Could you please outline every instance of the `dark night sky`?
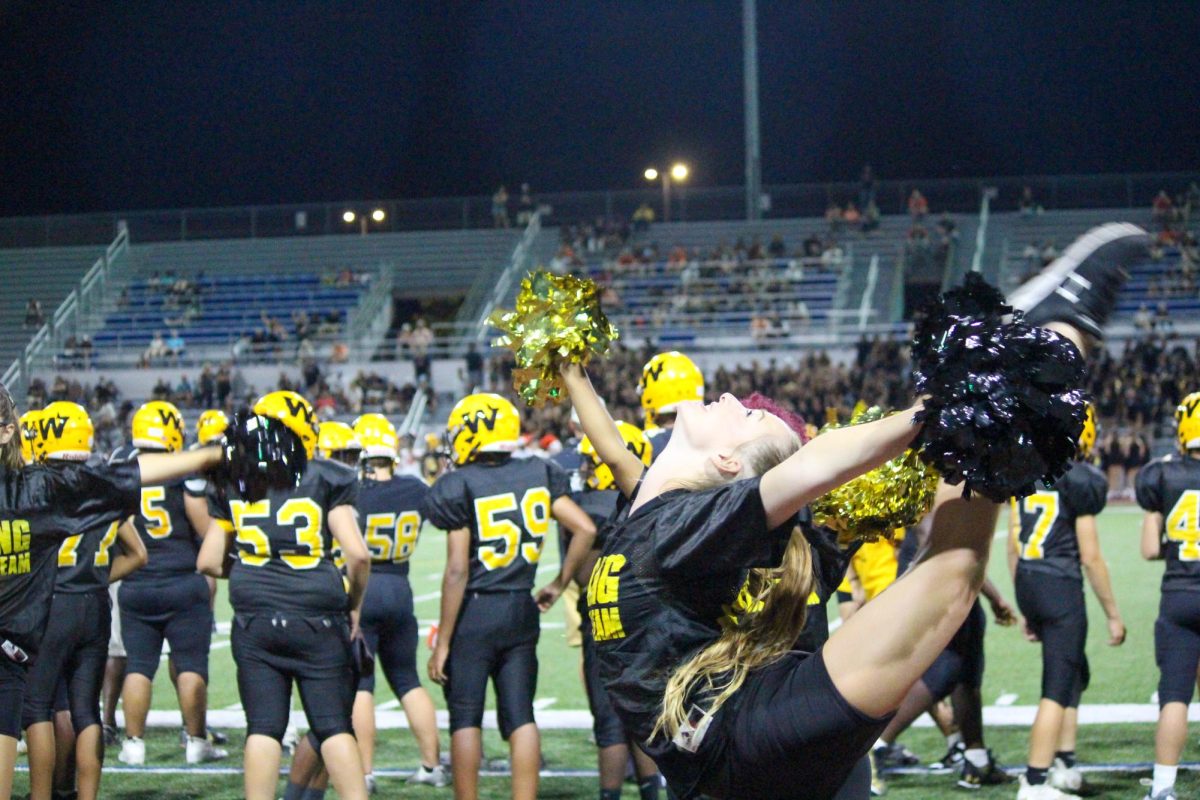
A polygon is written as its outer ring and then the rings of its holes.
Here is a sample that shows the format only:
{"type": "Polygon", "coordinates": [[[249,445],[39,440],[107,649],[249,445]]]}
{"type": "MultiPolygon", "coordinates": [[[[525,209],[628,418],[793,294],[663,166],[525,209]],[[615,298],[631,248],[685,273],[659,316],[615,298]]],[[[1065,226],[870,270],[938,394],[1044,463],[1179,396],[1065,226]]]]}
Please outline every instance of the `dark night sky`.
{"type": "MultiPolygon", "coordinates": [[[[636,187],[645,164],[679,156],[694,162],[696,185],[737,185],[742,179],[741,13],[737,0],[658,2],[277,2],[241,0],[67,3],[0,0],[0,215],[53,212],[489,193],[498,182],[531,181],[536,191],[636,187]]],[[[894,0],[875,2],[790,2],[759,0],[759,32],[764,182],[854,178],[865,160],[884,178],[1191,169],[1200,167],[1200,3],[894,0]]]]}

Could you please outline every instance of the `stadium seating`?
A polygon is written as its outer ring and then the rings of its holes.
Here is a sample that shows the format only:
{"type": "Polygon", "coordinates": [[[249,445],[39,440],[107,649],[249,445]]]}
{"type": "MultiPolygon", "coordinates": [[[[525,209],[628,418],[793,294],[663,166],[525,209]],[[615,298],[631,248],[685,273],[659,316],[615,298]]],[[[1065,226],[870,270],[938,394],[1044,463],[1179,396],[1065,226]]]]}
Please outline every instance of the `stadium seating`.
{"type": "Polygon", "coordinates": [[[0,249],[0,272],[3,276],[4,290],[0,305],[0,371],[13,361],[35,331],[24,327],[26,302],[32,298],[40,301],[46,320],[50,319],[58,306],[76,286],[85,273],[104,252],[104,246],[83,246],[75,247],[0,249]]]}

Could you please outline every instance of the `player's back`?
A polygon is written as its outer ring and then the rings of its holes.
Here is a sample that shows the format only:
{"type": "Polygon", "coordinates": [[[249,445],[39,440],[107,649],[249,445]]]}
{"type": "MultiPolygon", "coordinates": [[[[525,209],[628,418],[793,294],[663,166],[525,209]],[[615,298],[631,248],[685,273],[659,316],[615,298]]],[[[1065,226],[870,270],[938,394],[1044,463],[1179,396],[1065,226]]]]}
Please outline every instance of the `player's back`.
{"type": "Polygon", "coordinates": [[[569,493],[569,478],[556,464],[536,458],[482,457],[440,477],[431,490],[425,504],[425,515],[434,525],[447,531],[465,528],[471,531],[470,568],[467,590],[476,592],[531,591],[549,525],[552,500],[569,493]]]}
{"type": "Polygon", "coordinates": [[[270,490],[266,498],[255,502],[242,498],[231,486],[224,501],[214,500],[209,509],[222,526],[235,532],[236,560],[230,572],[230,602],[238,613],[278,611],[319,614],[345,612],[348,600],[340,573],[333,561],[333,541],[328,522],[329,511],[337,507],[354,504],[359,484],[352,468],[320,458],[309,462],[303,478],[296,489],[270,490]]]}
{"type": "MultiPolygon", "coordinates": [[[[144,567],[128,575],[124,582],[137,583],[164,582],[196,571],[196,560],[200,545],[200,539],[187,517],[185,506],[185,480],[168,484],[142,487],[138,514],[134,515],[135,526],[147,550],[148,562],[144,567]]],[[[121,447],[109,459],[110,464],[135,460],[141,451],[131,447],[121,447]]]]}
{"type": "Polygon", "coordinates": [[[1100,470],[1088,463],[1078,461],[1051,487],[1046,487],[1018,501],[1019,525],[1019,569],[1082,579],[1076,522],[1079,517],[1097,515],[1106,506],[1107,482],[1100,470]]]}
{"type": "Polygon", "coordinates": [[[373,574],[391,574],[407,576],[409,571],[409,561],[415,549],[423,520],[422,509],[430,488],[420,479],[410,475],[399,475],[386,480],[364,479],[360,484],[356,506],[365,541],[371,556],[373,574]]]}
{"type": "Polygon", "coordinates": [[[1136,497],[1142,509],[1163,514],[1162,545],[1166,567],[1162,583],[1162,590],[1200,590],[1200,459],[1176,454],[1172,454],[1151,461],[1139,471],[1136,481],[1136,497]]]}

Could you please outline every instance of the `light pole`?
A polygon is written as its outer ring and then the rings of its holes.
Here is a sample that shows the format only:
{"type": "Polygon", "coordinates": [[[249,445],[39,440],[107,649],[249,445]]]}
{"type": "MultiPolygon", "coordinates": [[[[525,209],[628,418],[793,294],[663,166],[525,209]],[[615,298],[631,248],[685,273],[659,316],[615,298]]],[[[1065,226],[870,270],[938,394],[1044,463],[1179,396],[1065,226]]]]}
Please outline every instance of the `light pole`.
{"type": "Polygon", "coordinates": [[[342,217],[343,222],[348,225],[352,225],[358,222],[360,230],[360,235],[367,235],[370,223],[381,224],[386,220],[387,216],[383,208],[377,207],[368,214],[359,214],[350,208],[343,212],[342,217]]]}
{"type": "Polygon", "coordinates": [[[677,162],[667,171],[660,172],[656,167],[648,167],[644,172],[644,176],[647,181],[653,182],[661,178],[663,214],[663,222],[669,221],[670,217],[671,190],[672,182],[681,184],[688,178],[690,171],[688,165],[682,162],[677,162]]]}

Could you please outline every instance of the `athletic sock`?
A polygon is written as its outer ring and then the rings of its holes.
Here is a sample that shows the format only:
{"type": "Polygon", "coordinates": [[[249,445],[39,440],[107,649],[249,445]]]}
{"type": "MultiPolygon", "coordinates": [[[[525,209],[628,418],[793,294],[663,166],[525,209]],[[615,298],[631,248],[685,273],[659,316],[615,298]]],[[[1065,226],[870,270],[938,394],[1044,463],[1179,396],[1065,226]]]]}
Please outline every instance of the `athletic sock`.
{"type": "Polygon", "coordinates": [[[963,742],[963,738],[960,732],[956,732],[946,736],[947,748],[953,748],[960,744],[963,742]]]}
{"type": "Polygon", "coordinates": [[[641,780],[638,785],[640,800],[659,800],[660,794],[661,780],[659,775],[655,774],[647,777],[641,780]]]}
{"type": "Polygon", "coordinates": [[[305,792],[302,800],[324,800],[326,793],[326,789],[309,788],[305,792]]]}
{"type": "Polygon", "coordinates": [[[1073,768],[1076,764],[1076,755],[1074,750],[1068,751],[1057,751],[1055,757],[1061,760],[1067,768],[1073,768]]]}
{"type": "Polygon", "coordinates": [[[989,755],[987,750],[983,748],[971,748],[964,751],[964,756],[971,764],[980,769],[986,768],[989,762],[989,755]]]}
{"type": "Polygon", "coordinates": [[[1153,769],[1153,774],[1151,791],[1151,795],[1157,795],[1174,786],[1176,779],[1178,769],[1177,765],[1169,766],[1155,763],[1153,769]]]}
{"type": "Polygon", "coordinates": [[[304,800],[306,790],[306,786],[302,784],[298,784],[294,783],[289,780],[286,786],[283,800],[304,800]]]}
{"type": "Polygon", "coordinates": [[[613,789],[606,789],[600,788],[600,800],[620,800],[622,791],[621,788],[613,789]]]}
{"type": "Polygon", "coordinates": [[[890,747],[890,744],[882,739],[878,739],[872,749],[877,750],[881,748],[886,749],[890,747]]]}
{"type": "Polygon", "coordinates": [[[1027,765],[1026,776],[1026,782],[1030,785],[1040,785],[1046,783],[1048,770],[1044,769],[1034,768],[1027,765]]]}

